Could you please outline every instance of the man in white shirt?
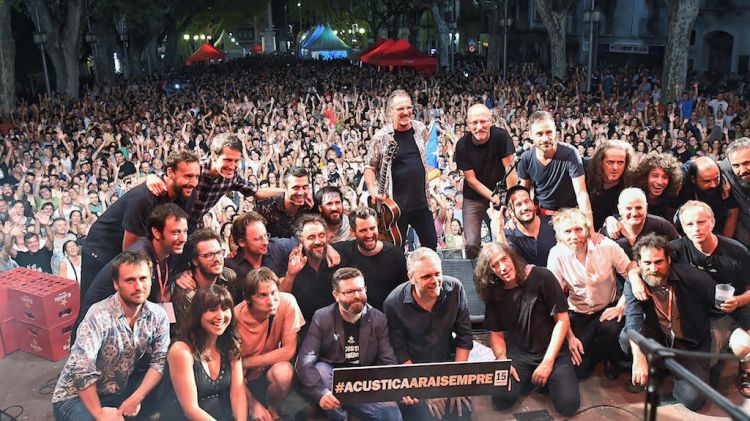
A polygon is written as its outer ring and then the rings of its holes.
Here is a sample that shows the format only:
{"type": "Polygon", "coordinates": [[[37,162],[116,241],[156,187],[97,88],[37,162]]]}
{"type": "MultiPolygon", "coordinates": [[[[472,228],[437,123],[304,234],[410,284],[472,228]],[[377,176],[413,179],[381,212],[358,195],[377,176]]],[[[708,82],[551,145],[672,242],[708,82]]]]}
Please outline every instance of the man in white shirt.
{"type": "Polygon", "coordinates": [[[636,268],[620,246],[606,237],[597,246],[591,240],[591,227],[588,220],[582,211],[576,208],[569,208],[561,211],[552,218],[558,242],[550,252],[548,260],[548,269],[556,276],[562,288],[569,290],[568,303],[571,326],[566,337],[578,378],[586,378],[592,373],[598,361],[604,359],[607,377],[617,378],[617,363],[625,358],[617,342],[624,323],[623,318],[625,306],[624,296],[618,299],[617,272],[626,279],[629,271],[636,268]]]}

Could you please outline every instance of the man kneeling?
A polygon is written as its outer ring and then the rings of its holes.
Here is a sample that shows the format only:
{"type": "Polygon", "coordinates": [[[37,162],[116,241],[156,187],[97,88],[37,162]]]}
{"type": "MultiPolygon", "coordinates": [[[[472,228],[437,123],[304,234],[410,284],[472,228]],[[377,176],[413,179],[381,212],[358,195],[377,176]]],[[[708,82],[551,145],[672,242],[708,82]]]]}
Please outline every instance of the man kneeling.
{"type": "Polygon", "coordinates": [[[135,251],[124,251],[112,261],[112,277],[117,293],[91,306],[78,329],[77,338],[71,349],[71,354],[58,380],[52,399],[54,418],[59,421],[118,420],[139,415],[144,400],[161,380],[170,339],[168,315],[161,306],[147,301],[151,287],[151,260],[145,254],[135,251]]]}
{"type": "Polygon", "coordinates": [[[332,420],[347,420],[347,411],[363,421],[376,420],[389,421],[403,419],[396,402],[389,402],[342,405],[332,393],[333,368],[396,364],[396,358],[390,343],[387,320],[384,314],[368,304],[364,279],[361,272],[354,268],[341,268],[334,273],[332,282],[333,294],[336,302],[315,312],[311,324],[303,342],[296,365],[296,370],[306,391],[327,413],[328,418],[332,420]]]}

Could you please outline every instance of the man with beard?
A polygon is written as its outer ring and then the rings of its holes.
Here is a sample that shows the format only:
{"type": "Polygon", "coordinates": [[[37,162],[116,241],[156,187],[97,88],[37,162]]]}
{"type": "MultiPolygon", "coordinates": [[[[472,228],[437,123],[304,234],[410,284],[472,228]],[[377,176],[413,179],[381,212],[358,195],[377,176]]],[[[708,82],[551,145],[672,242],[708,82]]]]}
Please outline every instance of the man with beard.
{"type": "Polygon", "coordinates": [[[333,394],[333,369],[340,367],[360,367],[396,364],[396,357],[390,343],[388,329],[388,322],[384,314],[367,303],[367,289],[362,273],[354,268],[342,267],[334,273],[332,281],[332,294],[336,302],[316,311],[313,317],[307,334],[300,349],[295,367],[305,392],[326,412],[329,420],[347,420],[349,413],[362,420],[375,421],[402,420],[401,414],[396,402],[384,402],[342,405],[333,394]],[[331,337],[339,339],[330,342],[331,337]]]}
{"type": "Polygon", "coordinates": [[[238,246],[235,256],[228,260],[226,264],[236,272],[238,280],[242,281],[252,270],[264,267],[270,268],[278,277],[283,277],[286,272],[286,267],[289,254],[299,243],[295,239],[281,238],[271,238],[266,229],[266,219],[255,211],[247,211],[233,220],[231,230],[232,238],[238,246]]]}
{"type": "Polygon", "coordinates": [[[632,247],[640,238],[648,234],[653,233],[667,237],[670,241],[679,239],[679,235],[673,224],[659,216],[648,214],[647,198],[644,192],[638,188],[631,187],[623,190],[620,194],[617,204],[617,208],[620,216],[619,220],[614,217],[609,217],[607,225],[601,229],[602,233],[615,240],[631,260],[633,260],[632,247]],[[614,231],[610,233],[607,227],[611,227],[614,231]]]}
{"type": "MultiPolygon", "coordinates": [[[[281,190],[275,188],[261,189],[241,176],[239,169],[243,151],[242,141],[235,135],[219,135],[211,143],[210,159],[200,164],[200,173],[195,196],[187,210],[189,215],[189,226],[192,232],[196,227],[201,227],[204,215],[228,192],[238,192],[247,197],[254,197],[259,200],[269,198],[281,192],[281,190]]],[[[158,195],[163,195],[167,190],[167,181],[155,175],[148,175],[147,182],[149,190],[158,195]]]]}
{"type": "Polygon", "coordinates": [[[328,244],[325,229],[325,222],[321,216],[313,214],[304,214],[299,219],[295,227],[296,235],[300,245],[292,250],[289,256],[286,275],[278,288],[284,292],[290,292],[297,299],[299,306],[306,321],[311,320],[315,311],[332,303],[333,297],[329,294],[334,267],[328,264],[327,257],[328,244]]]}
{"type": "Polygon", "coordinates": [[[383,303],[390,292],[399,285],[408,279],[406,267],[406,259],[402,250],[392,244],[378,240],[377,216],[373,208],[361,207],[352,212],[349,216],[349,225],[355,239],[334,244],[334,248],[341,256],[341,266],[358,268],[363,274],[365,284],[368,290],[368,303],[377,309],[382,311],[383,303]]]}
{"type": "MultiPolygon", "coordinates": [[[[150,294],[146,296],[150,302],[159,303],[164,307],[170,318],[170,323],[174,323],[174,314],[171,300],[172,282],[181,270],[174,265],[175,255],[182,254],[187,238],[187,214],[175,204],[169,203],[156,207],[149,217],[148,224],[149,233],[147,238],[141,239],[128,248],[129,251],[137,251],[149,257],[152,278],[158,281],[157,287],[150,289],[150,294]]],[[[101,270],[92,283],[83,300],[77,322],[81,321],[90,307],[111,295],[115,290],[111,281],[114,268],[114,262],[109,262],[101,270]]]]}
{"type": "Polygon", "coordinates": [[[352,240],[352,236],[349,221],[344,215],[343,210],[343,194],[339,188],[331,186],[325,186],[316,192],[316,201],[318,205],[318,209],[326,224],[326,230],[329,244],[333,244],[342,241],[352,240]]]}
{"type": "Polygon", "coordinates": [[[623,318],[625,303],[624,297],[618,298],[616,273],[626,279],[629,271],[635,266],[620,247],[614,241],[605,238],[600,244],[594,245],[590,238],[591,228],[582,212],[578,209],[563,209],[553,217],[554,228],[559,242],[550,252],[547,267],[554,274],[561,286],[569,290],[568,301],[570,328],[567,333],[567,342],[578,379],[584,379],[590,376],[600,360],[605,363],[605,372],[612,380],[617,377],[619,364],[625,357],[617,345],[617,339],[623,326],[623,318]]]}
{"type": "MultiPolygon", "coordinates": [[[[441,260],[435,251],[421,246],[407,257],[407,267],[409,280],[400,285],[390,293],[384,304],[384,311],[388,319],[390,338],[398,362],[404,364],[418,363],[459,362],[467,361],[473,345],[473,341],[466,294],[459,279],[443,275],[441,260]]],[[[400,405],[405,419],[429,420],[440,419],[471,419],[471,405],[470,398],[464,397],[424,399],[415,404],[407,398],[403,402],[409,406],[400,405]]]]}
{"type": "Polygon", "coordinates": [[[312,207],[312,198],[308,171],[301,167],[294,166],[287,169],[282,179],[285,187],[284,193],[276,195],[264,200],[258,200],[254,210],[264,217],[266,221],[266,227],[271,237],[290,238],[294,236],[294,224],[300,216],[312,207]]]}
{"type": "Polygon", "coordinates": [[[549,253],[557,242],[554,230],[551,223],[551,217],[546,215],[537,215],[535,205],[531,198],[529,189],[523,186],[517,185],[508,189],[505,205],[510,215],[510,224],[506,228],[503,214],[495,211],[492,216],[493,224],[498,227],[495,231],[495,235],[501,243],[507,244],[527,262],[539,266],[546,267],[549,253]]]}
{"type": "Polygon", "coordinates": [[[714,233],[733,238],[739,216],[739,209],[736,201],[731,194],[725,199],[723,193],[723,184],[720,169],[717,163],[711,157],[699,157],[686,163],[684,169],[683,185],[677,200],[677,204],[683,204],[690,200],[698,200],[708,204],[713,211],[715,220],[714,233]]]}
{"type": "Polygon", "coordinates": [[[183,320],[187,320],[193,298],[198,290],[216,284],[226,287],[233,297],[241,297],[241,292],[237,293],[238,289],[236,281],[236,275],[234,271],[224,267],[224,251],[221,246],[220,238],[212,229],[204,228],[196,231],[189,236],[185,248],[185,254],[191,266],[190,274],[197,287],[193,289],[185,289],[176,284],[173,293],[172,298],[177,326],[179,327],[183,320]]]}
{"type": "Polygon", "coordinates": [[[280,419],[281,413],[280,406],[291,390],[294,371],[291,361],[294,357],[297,349],[297,335],[305,321],[294,297],[290,294],[278,291],[279,279],[270,269],[263,267],[249,273],[240,283],[244,299],[234,307],[234,311],[242,344],[242,361],[247,381],[248,401],[250,411],[255,420],[270,421],[280,419]]]}
{"type": "Polygon", "coordinates": [[[401,210],[401,215],[396,223],[402,236],[405,240],[408,227],[412,226],[422,245],[433,249],[437,249],[437,236],[429,202],[430,195],[426,167],[427,158],[426,147],[428,133],[424,124],[413,119],[413,107],[410,95],[405,90],[395,90],[389,96],[387,102],[387,112],[390,123],[377,131],[370,142],[366,159],[365,175],[366,187],[371,197],[378,203],[383,203],[387,197],[392,197],[401,210]],[[378,181],[382,167],[386,169],[386,181],[385,192],[382,196],[378,190],[378,181]],[[384,161],[384,154],[393,143],[397,146],[397,150],[390,163],[384,161]]]}
{"type": "Polygon", "coordinates": [[[727,158],[721,161],[719,164],[722,173],[731,186],[731,193],[738,205],[740,212],[736,230],[733,237],[746,246],[750,248],[750,138],[743,137],[729,144],[725,152],[727,158]]]}
{"type": "Polygon", "coordinates": [[[110,281],[116,292],[103,301],[94,305],[86,314],[80,326],[80,333],[72,345],[70,355],[59,377],[52,397],[53,411],[56,420],[63,421],[118,419],[140,415],[145,418],[149,413],[149,394],[161,380],[170,339],[168,317],[160,306],[146,301],[151,289],[151,259],[140,252],[128,250],[116,257],[112,263],[110,281]]]}
{"type": "MultiPolygon", "coordinates": [[[[625,284],[624,293],[626,304],[625,312],[626,322],[620,337],[620,345],[624,351],[632,353],[633,361],[631,382],[635,385],[645,386],[648,382],[649,369],[647,357],[636,343],[628,339],[627,332],[633,330],[670,348],[707,352],[710,348],[711,340],[709,315],[714,306],[715,284],[712,278],[705,272],[685,264],[671,263],[669,243],[666,238],[652,233],[641,238],[634,246],[634,255],[639,267],[640,276],[646,284],[648,300],[642,301],[634,297],[630,282],[625,284]]],[[[690,410],[698,410],[705,404],[705,397],[684,380],[675,378],[673,396],[690,410]]],[[[707,383],[709,375],[708,361],[676,357],[678,361],[697,377],[707,383]]]]}
{"type": "Polygon", "coordinates": [[[552,115],[544,111],[536,111],[529,118],[530,135],[534,143],[534,149],[523,153],[517,167],[518,180],[520,184],[530,189],[534,185],[535,198],[539,201],[541,215],[551,215],[563,208],[579,207],[586,215],[593,227],[593,219],[582,160],[576,149],[567,144],[556,141],[556,126],[552,115]]]}
{"type": "MultiPolygon", "coordinates": [[[[515,149],[511,138],[506,130],[492,125],[492,115],[489,109],[483,104],[475,104],[468,109],[467,116],[467,123],[470,132],[465,134],[456,144],[454,158],[459,170],[463,171],[464,179],[463,191],[464,197],[462,211],[464,232],[466,243],[466,256],[470,259],[475,259],[479,252],[481,241],[480,233],[481,223],[485,217],[488,205],[501,206],[500,197],[492,194],[496,184],[506,176],[508,169],[512,163],[515,149]]],[[[515,173],[510,173],[507,179],[507,185],[512,186],[516,184],[515,173]]]]}
{"type": "Polygon", "coordinates": [[[183,202],[190,198],[198,182],[200,167],[197,155],[187,151],[175,151],[170,154],[167,161],[167,173],[165,181],[168,193],[164,196],[157,196],[150,192],[144,184],[132,188],[107,209],[92,225],[82,245],[81,286],[81,296],[85,296],[87,291],[100,269],[118,254],[149,234],[148,224],[149,216],[158,205],[172,202],[180,204],[184,208],[183,202]]]}
{"type": "MultiPolygon", "coordinates": [[[[684,204],[678,214],[686,236],[670,242],[674,263],[688,264],[709,274],[717,284],[731,284],[735,289],[736,295],[723,303],[719,309],[711,309],[711,326],[713,338],[712,352],[722,352],[729,342],[729,337],[737,323],[745,328],[750,327],[750,290],[747,290],[747,276],[750,269],[750,253],[746,247],[737,241],[714,233],[714,223],[713,209],[703,202],[692,200],[684,204]]],[[[745,396],[750,396],[750,365],[742,362],[740,372],[740,392],[745,396]]]]}
{"type": "Polygon", "coordinates": [[[632,147],[629,143],[618,140],[608,140],[598,145],[592,157],[583,161],[586,167],[586,180],[593,213],[594,222],[593,229],[601,228],[606,218],[616,213],[617,198],[622,190],[626,186],[638,161],[632,147]]]}

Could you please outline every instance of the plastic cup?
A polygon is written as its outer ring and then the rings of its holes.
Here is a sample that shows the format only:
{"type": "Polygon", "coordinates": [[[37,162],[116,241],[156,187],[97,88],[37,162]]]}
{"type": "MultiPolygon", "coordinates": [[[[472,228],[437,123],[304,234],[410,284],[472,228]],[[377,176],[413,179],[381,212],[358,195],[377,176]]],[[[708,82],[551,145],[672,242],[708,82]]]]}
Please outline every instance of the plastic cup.
{"type": "Polygon", "coordinates": [[[716,308],[720,308],[721,304],[733,297],[735,289],[732,285],[728,284],[717,284],[715,292],[715,304],[716,308]]]}

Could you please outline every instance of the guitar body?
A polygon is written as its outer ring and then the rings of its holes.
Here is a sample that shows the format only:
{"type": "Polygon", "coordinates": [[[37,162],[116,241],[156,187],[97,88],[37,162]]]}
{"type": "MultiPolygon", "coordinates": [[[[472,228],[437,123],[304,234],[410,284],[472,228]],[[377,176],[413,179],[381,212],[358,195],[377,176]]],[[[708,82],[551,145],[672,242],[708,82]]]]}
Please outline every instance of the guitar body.
{"type": "MultiPolygon", "coordinates": [[[[378,239],[382,241],[391,243],[399,247],[403,247],[402,236],[396,224],[401,212],[399,207],[392,198],[388,197],[383,204],[376,204],[372,197],[368,197],[368,206],[377,212],[378,235],[378,239]]],[[[397,151],[398,146],[394,140],[391,140],[384,151],[383,158],[383,165],[381,166],[378,181],[378,191],[381,196],[385,193],[387,176],[393,159],[397,151]]]]}
{"type": "Polygon", "coordinates": [[[368,200],[368,206],[377,212],[378,235],[378,239],[382,241],[392,243],[398,247],[402,247],[402,237],[397,225],[397,221],[401,212],[399,206],[390,198],[386,199],[385,203],[377,205],[371,197],[368,200]]]}

